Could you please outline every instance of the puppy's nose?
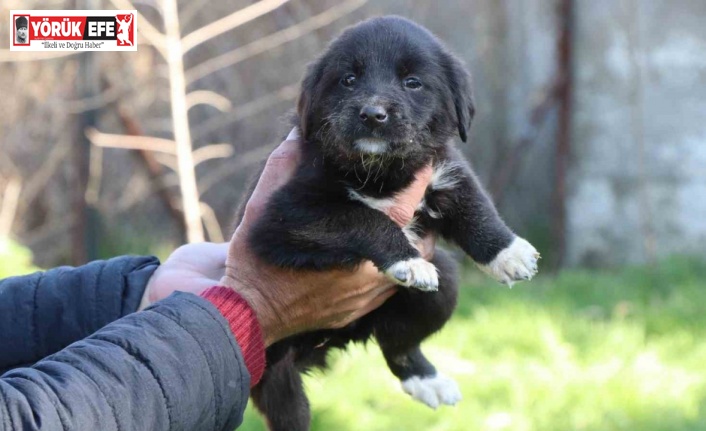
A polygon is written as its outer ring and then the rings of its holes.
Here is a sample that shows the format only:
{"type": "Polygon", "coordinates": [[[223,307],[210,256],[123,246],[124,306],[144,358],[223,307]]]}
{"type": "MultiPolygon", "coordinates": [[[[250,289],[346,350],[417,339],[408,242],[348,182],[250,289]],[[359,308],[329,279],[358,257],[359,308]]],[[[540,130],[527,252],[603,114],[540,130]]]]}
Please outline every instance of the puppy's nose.
{"type": "Polygon", "coordinates": [[[385,109],[381,106],[368,105],[364,106],[360,112],[359,117],[364,124],[371,128],[379,127],[386,123],[388,117],[385,109]]]}

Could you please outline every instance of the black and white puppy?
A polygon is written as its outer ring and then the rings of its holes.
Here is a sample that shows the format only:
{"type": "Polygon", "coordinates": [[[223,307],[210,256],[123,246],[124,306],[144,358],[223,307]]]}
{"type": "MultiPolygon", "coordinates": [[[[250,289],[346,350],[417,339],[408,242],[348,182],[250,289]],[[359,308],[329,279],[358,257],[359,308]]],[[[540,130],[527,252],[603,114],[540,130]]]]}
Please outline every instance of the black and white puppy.
{"type": "Polygon", "coordinates": [[[256,407],[266,416],[271,431],[308,431],[311,413],[299,373],[324,364],[327,350],[333,347],[344,347],[349,341],[365,341],[374,335],[392,372],[402,381],[403,389],[414,398],[434,408],[442,404],[455,404],[462,397],[455,382],[438,372],[420,351],[420,342],[443,326],[456,306],[457,280],[455,264],[443,250],[437,249],[431,263],[423,259],[411,241],[431,232],[457,244],[486,272],[504,284],[529,279],[536,273],[538,254],[534,247],[511,231],[501,219],[459,151],[451,143],[457,131],[465,143],[474,112],[469,75],[462,64],[426,29],[402,17],[374,18],[345,30],[309,68],[298,101],[297,122],[302,132],[303,158],[295,177],[274,195],[264,214],[250,233],[249,244],[263,260],[284,267],[323,270],[332,268],[353,267],[368,259],[393,281],[404,287],[380,308],[342,329],[317,331],[288,338],[268,347],[266,373],[252,393],[256,407]],[[401,230],[381,211],[391,204],[393,195],[411,183],[416,172],[428,164],[433,164],[433,178],[411,224],[401,230]]]}

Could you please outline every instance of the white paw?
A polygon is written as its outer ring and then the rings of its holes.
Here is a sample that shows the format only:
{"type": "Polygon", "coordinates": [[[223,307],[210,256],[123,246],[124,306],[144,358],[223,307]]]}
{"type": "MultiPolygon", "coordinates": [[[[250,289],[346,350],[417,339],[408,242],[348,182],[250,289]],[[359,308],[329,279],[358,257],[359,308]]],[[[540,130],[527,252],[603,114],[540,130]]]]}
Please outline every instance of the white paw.
{"type": "Polygon", "coordinates": [[[457,384],[454,380],[439,373],[432,377],[425,377],[421,378],[416,376],[405,380],[402,383],[403,390],[417,400],[425,404],[434,409],[438,408],[440,404],[451,405],[455,405],[463,398],[457,384]]]}
{"type": "Polygon", "coordinates": [[[522,238],[516,237],[510,245],[499,253],[494,260],[487,265],[479,265],[480,269],[493,277],[500,282],[511,286],[516,281],[530,280],[538,271],[537,262],[540,256],[536,249],[528,242],[522,238]]]}
{"type": "Polygon", "coordinates": [[[436,267],[432,264],[421,258],[413,258],[404,261],[400,261],[394,264],[384,271],[387,276],[396,283],[404,286],[417,288],[423,291],[434,291],[438,290],[438,276],[436,267]]]}

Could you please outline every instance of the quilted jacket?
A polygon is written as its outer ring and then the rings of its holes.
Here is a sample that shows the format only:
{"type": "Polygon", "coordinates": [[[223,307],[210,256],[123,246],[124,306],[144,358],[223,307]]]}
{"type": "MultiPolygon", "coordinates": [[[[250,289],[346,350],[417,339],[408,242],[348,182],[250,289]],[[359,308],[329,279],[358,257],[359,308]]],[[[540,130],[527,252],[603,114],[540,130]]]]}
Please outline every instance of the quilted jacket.
{"type": "Polygon", "coordinates": [[[135,314],[147,282],[160,263],[155,257],[125,257],[99,261],[78,268],[62,267],[31,275],[0,280],[0,430],[120,430],[233,430],[241,423],[248,396],[250,378],[240,350],[225,319],[209,301],[191,294],[177,293],[135,314]]]}

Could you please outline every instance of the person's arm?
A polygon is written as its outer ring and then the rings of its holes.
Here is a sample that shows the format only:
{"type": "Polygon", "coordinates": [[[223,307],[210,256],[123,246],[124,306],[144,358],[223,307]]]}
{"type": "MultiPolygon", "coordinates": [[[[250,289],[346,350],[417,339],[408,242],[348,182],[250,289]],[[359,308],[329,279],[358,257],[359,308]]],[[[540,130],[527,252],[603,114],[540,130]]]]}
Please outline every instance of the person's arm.
{"type": "Polygon", "coordinates": [[[109,323],[137,310],[148,281],[159,265],[158,259],[154,257],[134,257],[126,256],[105,261],[98,261],[76,268],[62,267],[25,276],[8,278],[0,281],[0,373],[12,368],[32,364],[38,360],[61,349],[75,341],[82,339],[109,323]]]}
{"type": "Polygon", "coordinates": [[[264,347],[254,313],[236,293],[226,288],[212,288],[203,293],[203,297],[179,292],[139,313],[134,313],[106,326],[94,334],[38,362],[32,367],[13,370],[0,377],[0,430],[198,430],[232,430],[241,423],[251,380],[243,358],[256,359],[264,367],[264,347]],[[239,335],[242,340],[243,350],[235,341],[239,335]],[[231,326],[237,330],[234,337],[231,326]]]}
{"type": "MultiPolygon", "coordinates": [[[[158,302],[143,311],[126,316],[78,342],[28,368],[17,369],[0,376],[0,429],[85,429],[185,429],[221,429],[230,431],[241,422],[250,386],[256,383],[264,367],[264,347],[291,334],[313,329],[341,327],[380,305],[395,292],[395,287],[369,261],[354,271],[300,272],[284,271],[257,261],[245,246],[243,235],[262,207],[262,201],[294,171],[297,147],[290,142],[274,153],[246,210],[246,216],[230,244],[195,244],[182,247],[149,278],[148,291],[150,299],[158,302]],[[208,283],[218,284],[217,277],[226,287],[207,287],[208,283]],[[203,297],[172,291],[183,289],[203,297]],[[192,252],[206,261],[198,263],[192,252]]],[[[429,169],[400,199],[399,206],[404,217],[411,217],[431,176],[429,169]]]]}

